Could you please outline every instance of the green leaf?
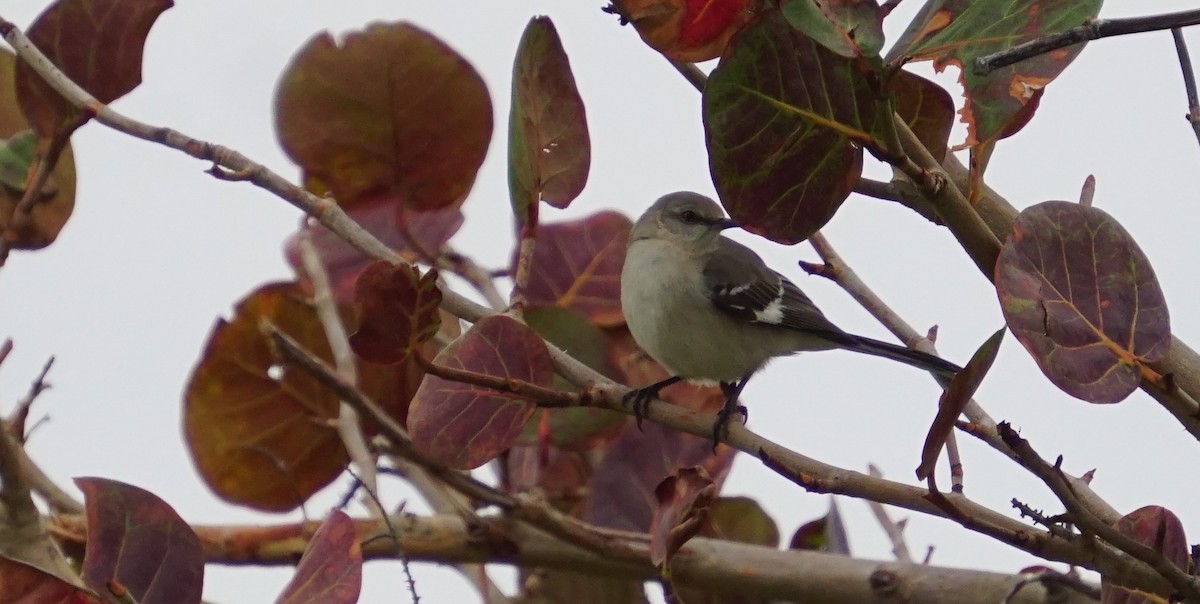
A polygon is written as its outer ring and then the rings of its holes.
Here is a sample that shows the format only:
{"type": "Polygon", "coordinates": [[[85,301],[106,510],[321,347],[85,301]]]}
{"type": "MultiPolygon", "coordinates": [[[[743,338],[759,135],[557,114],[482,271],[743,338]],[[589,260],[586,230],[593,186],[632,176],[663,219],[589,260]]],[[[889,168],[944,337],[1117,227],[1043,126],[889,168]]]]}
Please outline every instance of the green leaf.
{"type": "Polygon", "coordinates": [[[711,173],[725,208],[746,229],[785,244],[798,243],[826,224],[853,189],[862,168],[862,144],[877,140],[876,132],[891,127],[891,111],[877,73],[864,67],[865,59],[840,57],[789,24],[779,10],[766,11],[733,38],[720,65],[713,71],[703,95],[703,111],[711,173]]]}
{"type": "Polygon", "coordinates": [[[514,213],[522,225],[528,221],[538,202],[543,200],[558,208],[565,208],[578,196],[586,183],[590,165],[590,143],[584,107],[576,86],[569,62],[555,28],[548,17],[540,16],[532,19],[526,28],[518,48],[513,70],[512,102],[509,126],[509,184],[514,213]]]}
{"type": "Polygon", "coordinates": [[[835,53],[848,58],[878,55],[885,41],[882,25],[883,14],[876,0],[786,0],[781,6],[784,15],[790,24],[835,53]]]}

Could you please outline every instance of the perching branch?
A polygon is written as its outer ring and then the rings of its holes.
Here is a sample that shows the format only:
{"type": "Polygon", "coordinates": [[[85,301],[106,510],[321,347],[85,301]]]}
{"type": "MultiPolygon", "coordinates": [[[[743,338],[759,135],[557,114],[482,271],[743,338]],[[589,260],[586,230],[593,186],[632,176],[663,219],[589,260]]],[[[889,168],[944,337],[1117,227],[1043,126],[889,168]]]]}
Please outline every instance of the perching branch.
{"type": "Polygon", "coordinates": [[[985,75],[997,69],[1055,50],[1083,42],[1107,37],[1190,26],[1200,24],[1200,9],[1166,14],[1120,19],[1095,19],[1073,28],[1025,42],[1004,50],[977,58],[974,63],[975,74],[985,75]]]}
{"type": "MultiPolygon", "coordinates": [[[[1021,576],[902,563],[870,561],[811,551],[791,551],[698,537],[687,542],[671,560],[672,582],[717,593],[751,594],[762,599],[802,600],[807,604],[873,604],[904,593],[908,601],[924,604],[991,604],[1001,601],[1022,580],[1021,576]]],[[[452,514],[427,517],[396,515],[391,520],[397,528],[401,548],[414,560],[482,563],[500,561],[522,566],[566,570],[632,580],[657,578],[658,570],[650,563],[648,542],[632,541],[621,543],[637,554],[636,560],[611,558],[562,541],[538,529],[501,518],[483,518],[473,525],[452,514]]],[[[209,563],[230,565],[289,566],[294,564],[317,525],[312,523],[269,526],[192,526],[200,538],[209,563]]],[[[52,519],[52,528],[58,537],[81,543],[87,538],[82,517],[69,516],[52,519]]],[[[365,560],[389,560],[397,555],[393,542],[377,538],[362,545],[365,560]]],[[[1009,601],[1013,604],[1044,604],[1049,601],[1043,585],[1029,585],[1009,601]]],[[[378,521],[357,521],[358,535],[379,534],[383,529],[378,521]]],[[[1080,594],[1065,594],[1059,604],[1095,604],[1095,600],[1080,594]]]]}

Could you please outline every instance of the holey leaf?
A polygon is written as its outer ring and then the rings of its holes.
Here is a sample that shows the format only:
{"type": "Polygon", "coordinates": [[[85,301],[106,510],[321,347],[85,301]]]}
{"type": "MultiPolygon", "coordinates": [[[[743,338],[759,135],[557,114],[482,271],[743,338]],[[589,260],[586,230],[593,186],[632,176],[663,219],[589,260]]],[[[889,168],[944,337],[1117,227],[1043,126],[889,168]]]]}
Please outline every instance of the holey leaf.
{"type": "Polygon", "coordinates": [[[827,223],[855,186],[862,168],[862,144],[876,139],[876,130],[890,126],[891,111],[879,78],[871,66],[879,61],[842,57],[792,27],[778,10],[767,10],[734,37],[703,92],[703,114],[711,175],[727,211],[746,229],[783,244],[800,242],[827,223]]]}
{"type": "Polygon", "coordinates": [[[1080,25],[1097,16],[1103,0],[929,0],[888,54],[888,62],[908,59],[933,60],[935,68],[940,71],[950,64],[960,67],[966,95],[962,116],[968,127],[966,146],[991,143],[1015,133],[1028,122],[1044,87],[1061,73],[1083,48],[1081,44],[1039,55],[985,75],[975,74],[973,64],[977,57],[1007,49],[1035,38],[1080,25]]]}
{"type": "Polygon", "coordinates": [[[276,133],[286,153],[310,175],[325,183],[342,206],[348,207],[367,194],[384,192],[400,196],[411,209],[431,210],[460,205],[470,189],[489,145],[493,127],[492,104],[483,80],[465,59],[433,35],[408,23],[375,23],[363,31],[347,33],[340,44],[328,33],[318,34],[306,43],[282,74],[275,96],[276,133]]]}
{"type": "MultiPolygon", "coordinates": [[[[408,428],[415,445],[449,466],[462,469],[474,468],[492,459],[515,443],[525,424],[537,409],[535,405],[515,395],[461,382],[428,375],[415,395],[410,408],[408,428]]],[[[507,316],[495,315],[483,318],[464,334],[444,348],[433,361],[435,365],[496,377],[523,380],[544,387],[550,387],[554,375],[553,366],[545,343],[532,329],[507,316]]]]}
{"type": "Polygon", "coordinates": [[[509,128],[509,187],[515,215],[521,223],[528,221],[532,206],[543,200],[558,208],[565,208],[578,196],[586,183],[590,165],[590,142],[583,103],[576,86],[569,62],[555,28],[548,17],[534,17],[526,27],[518,48],[513,70],[512,98],[509,128]]]}
{"type": "Polygon", "coordinates": [[[1147,258],[1126,231],[1112,217],[1099,209],[1062,201],[1049,201],[1028,208],[1015,219],[1012,233],[1003,247],[996,266],[995,283],[1006,322],[1049,379],[1066,393],[1092,403],[1116,403],[1139,387],[1142,365],[1162,359],[1172,339],[1164,297],[1147,258]]]}
{"type": "MultiPolygon", "coordinates": [[[[161,13],[174,5],[172,0],[57,0],[37,17],[27,32],[29,38],[65,75],[103,103],[109,103],[123,96],[141,83],[143,46],[151,28],[161,13]]],[[[21,108],[37,133],[44,137],[69,133],[82,124],[83,113],[68,102],[25,63],[21,62],[16,71],[16,89],[21,108]]]]}

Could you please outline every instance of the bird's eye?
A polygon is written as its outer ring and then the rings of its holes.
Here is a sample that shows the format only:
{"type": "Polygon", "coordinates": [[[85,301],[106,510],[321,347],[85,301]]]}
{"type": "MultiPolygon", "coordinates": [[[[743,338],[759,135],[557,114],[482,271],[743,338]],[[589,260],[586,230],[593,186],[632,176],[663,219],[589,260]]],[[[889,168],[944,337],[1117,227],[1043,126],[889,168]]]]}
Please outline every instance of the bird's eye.
{"type": "Polygon", "coordinates": [[[690,210],[685,210],[680,215],[683,221],[690,223],[697,223],[701,221],[700,217],[696,211],[690,210]]]}

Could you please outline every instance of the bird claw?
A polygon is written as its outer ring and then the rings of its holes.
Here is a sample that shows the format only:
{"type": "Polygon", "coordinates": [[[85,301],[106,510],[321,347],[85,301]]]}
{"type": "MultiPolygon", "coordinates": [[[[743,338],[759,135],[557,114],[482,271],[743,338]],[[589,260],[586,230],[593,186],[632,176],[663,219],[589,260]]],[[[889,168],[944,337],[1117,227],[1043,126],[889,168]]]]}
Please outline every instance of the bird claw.
{"type": "Polygon", "coordinates": [[[623,402],[630,405],[633,412],[638,430],[642,432],[642,423],[647,414],[649,409],[650,401],[657,398],[659,388],[650,387],[633,390],[624,395],[623,402]]]}
{"type": "Polygon", "coordinates": [[[717,446],[723,438],[728,436],[728,426],[729,422],[735,414],[743,416],[741,422],[744,425],[748,419],[748,409],[743,405],[727,404],[718,412],[717,417],[713,425],[712,437],[713,443],[713,451],[715,455],[717,446]]]}

